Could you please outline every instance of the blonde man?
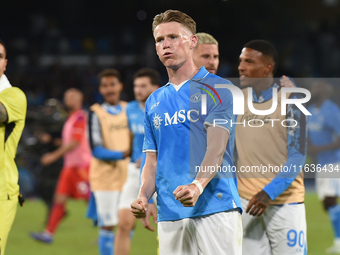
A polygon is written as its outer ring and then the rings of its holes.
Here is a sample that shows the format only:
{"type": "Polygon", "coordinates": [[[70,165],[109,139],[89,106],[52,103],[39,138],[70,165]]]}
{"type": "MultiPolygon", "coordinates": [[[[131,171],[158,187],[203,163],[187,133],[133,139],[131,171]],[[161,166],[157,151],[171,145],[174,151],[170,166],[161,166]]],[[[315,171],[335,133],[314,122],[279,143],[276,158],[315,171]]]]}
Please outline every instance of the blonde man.
{"type": "Polygon", "coordinates": [[[214,178],[218,172],[195,170],[212,166],[226,168],[231,167],[234,142],[234,130],[226,125],[213,125],[214,119],[232,118],[232,95],[228,90],[217,88],[214,84],[225,84],[230,82],[210,73],[202,66],[199,70],[193,61],[193,50],[197,44],[196,27],[195,21],[186,14],[179,11],[169,10],[156,16],[153,23],[153,33],[156,43],[156,50],[159,57],[168,72],[169,82],[164,86],[152,93],[145,104],[145,137],[143,148],[147,155],[141,178],[141,187],[138,197],[131,205],[132,211],[137,218],[143,218],[144,224],[147,228],[145,217],[148,210],[148,201],[156,190],[157,194],[159,247],[160,255],[200,254],[213,255],[242,255],[242,229],[240,213],[241,204],[237,191],[236,177],[230,172],[220,178],[214,178]],[[215,105],[212,99],[206,100],[207,104],[206,114],[200,114],[201,106],[198,99],[212,93],[206,89],[217,92],[221,101],[215,105]]]}
{"type": "Polygon", "coordinates": [[[197,33],[196,35],[198,40],[197,42],[197,46],[194,48],[193,57],[194,62],[197,67],[201,67],[204,66],[210,73],[215,74],[216,74],[218,68],[219,62],[219,55],[218,42],[212,35],[205,33],[197,33]]]}

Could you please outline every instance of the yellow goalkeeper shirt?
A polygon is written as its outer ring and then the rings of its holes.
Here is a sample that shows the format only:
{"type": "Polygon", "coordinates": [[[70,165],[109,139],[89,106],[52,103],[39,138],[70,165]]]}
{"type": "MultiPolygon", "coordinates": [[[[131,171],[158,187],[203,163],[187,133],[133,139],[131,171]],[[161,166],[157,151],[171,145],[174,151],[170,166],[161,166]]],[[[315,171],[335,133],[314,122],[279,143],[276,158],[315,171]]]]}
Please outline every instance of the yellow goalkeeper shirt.
{"type": "Polygon", "coordinates": [[[27,107],[26,96],[21,89],[14,87],[10,87],[0,92],[0,103],[6,108],[8,119],[6,123],[0,123],[0,200],[12,199],[18,196],[19,192],[18,179],[18,170],[15,162],[15,158],[18,144],[23,130],[24,129],[27,107]]]}

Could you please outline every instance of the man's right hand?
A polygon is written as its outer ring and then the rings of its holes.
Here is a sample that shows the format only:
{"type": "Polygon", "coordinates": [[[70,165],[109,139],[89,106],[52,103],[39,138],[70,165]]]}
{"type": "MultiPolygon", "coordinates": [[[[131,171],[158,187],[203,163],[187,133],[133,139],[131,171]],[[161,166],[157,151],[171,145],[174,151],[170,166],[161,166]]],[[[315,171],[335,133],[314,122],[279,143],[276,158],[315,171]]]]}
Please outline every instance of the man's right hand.
{"type": "Polygon", "coordinates": [[[146,213],[148,209],[148,201],[146,197],[139,197],[130,204],[131,210],[131,211],[136,218],[144,218],[146,217],[146,213]]]}

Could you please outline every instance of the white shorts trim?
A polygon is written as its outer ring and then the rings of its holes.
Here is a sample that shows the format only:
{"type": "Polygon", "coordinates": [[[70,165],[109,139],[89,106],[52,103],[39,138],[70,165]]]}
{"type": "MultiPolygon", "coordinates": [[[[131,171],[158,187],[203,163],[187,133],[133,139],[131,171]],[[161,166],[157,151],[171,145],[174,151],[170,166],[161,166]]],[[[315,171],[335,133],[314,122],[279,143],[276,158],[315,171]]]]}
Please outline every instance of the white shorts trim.
{"type": "Polygon", "coordinates": [[[93,193],[95,198],[96,206],[98,217],[98,224],[100,227],[107,226],[116,226],[118,223],[118,206],[120,195],[121,192],[115,191],[94,191],[93,193]]]}
{"type": "Polygon", "coordinates": [[[138,196],[140,184],[140,168],[136,168],[136,163],[129,163],[128,168],[128,176],[126,181],[123,187],[120,199],[119,206],[119,210],[122,209],[130,209],[130,205],[138,196]]]}
{"type": "Polygon", "coordinates": [[[192,218],[187,218],[175,221],[163,221],[158,223],[159,247],[159,255],[195,255],[199,254],[210,255],[242,255],[242,222],[240,213],[236,210],[231,212],[223,212],[205,216],[192,218]]]}

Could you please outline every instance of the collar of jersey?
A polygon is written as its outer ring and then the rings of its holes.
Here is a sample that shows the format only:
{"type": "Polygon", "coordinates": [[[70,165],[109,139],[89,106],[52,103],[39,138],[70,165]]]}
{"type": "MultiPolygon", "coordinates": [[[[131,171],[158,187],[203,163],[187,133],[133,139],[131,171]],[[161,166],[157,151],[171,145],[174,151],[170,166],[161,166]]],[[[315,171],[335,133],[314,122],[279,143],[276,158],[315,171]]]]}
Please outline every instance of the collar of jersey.
{"type": "Polygon", "coordinates": [[[101,105],[104,106],[106,109],[105,110],[112,115],[116,115],[120,113],[121,111],[121,107],[119,102],[117,105],[112,105],[106,102],[105,102],[101,105]]]}
{"type": "Polygon", "coordinates": [[[280,86],[275,83],[271,86],[271,87],[266,90],[264,90],[262,91],[260,96],[258,98],[254,89],[253,92],[253,102],[256,103],[262,103],[267,101],[271,99],[272,97],[272,89],[276,87],[276,88],[280,89],[280,86]]]}
{"type": "MultiPolygon", "coordinates": [[[[192,79],[186,81],[185,83],[180,86],[182,87],[187,81],[194,80],[199,80],[205,78],[209,73],[205,68],[203,65],[199,70],[195,75],[195,76],[191,78],[192,79]]],[[[170,79],[167,84],[164,86],[167,86],[172,85],[170,81],[170,79]]],[[[175,90],[177,91],[180,89],[176,90],[178,89],[175,90]]]]}

